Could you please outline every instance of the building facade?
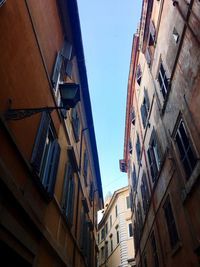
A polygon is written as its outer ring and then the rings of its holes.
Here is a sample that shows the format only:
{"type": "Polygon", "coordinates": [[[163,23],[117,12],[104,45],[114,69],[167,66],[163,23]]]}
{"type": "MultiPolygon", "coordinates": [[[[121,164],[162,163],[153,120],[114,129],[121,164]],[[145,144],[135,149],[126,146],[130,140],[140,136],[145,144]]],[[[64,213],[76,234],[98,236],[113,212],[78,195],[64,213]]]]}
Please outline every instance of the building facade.
{"type": "Polygon", "coordinates": [[[159,0],[161,1],[143,0],[141,18],[139,31],[134,35],[133,42],[128,85],[124,149],[124,158],[121,162],[121,170],[127,172],[132,195],[134,236],[137,266],[152,267],[199,266],[200,260],[200,214],[199,209],[200,193],[200,164],[199,160],[200,146],[200,65],[200,2],[196,0],[187,1],[183,0],[177,1],[159,0]]]}
{"type": "Polygon", "coordinates": [[[96,266],[96,260],[97,246],[96,242],[97,218],[97,211],[103,207],[103,198],[98,158],[84,57],[77,3],[73,0],[53,0],[45,1],[26,0],[20,1],[0,1],[0,79],[1,83],[0,98],[0,231],[0,266],[65,266],[69,267],[96,266]]]}
{"type": "Polygon", "coordinates": [[[128,187],[124,187],[114,192],[113,196],[106,202],[105,208],[103,211],[103,216],[101,220],[98,225],[98,246],[99,250],[98,261],[98,267],[107,267],[120,266],[122,267],[135,266],[134,254],[133,231],[131,219],[131,212],[129,191],[128,187]]]}

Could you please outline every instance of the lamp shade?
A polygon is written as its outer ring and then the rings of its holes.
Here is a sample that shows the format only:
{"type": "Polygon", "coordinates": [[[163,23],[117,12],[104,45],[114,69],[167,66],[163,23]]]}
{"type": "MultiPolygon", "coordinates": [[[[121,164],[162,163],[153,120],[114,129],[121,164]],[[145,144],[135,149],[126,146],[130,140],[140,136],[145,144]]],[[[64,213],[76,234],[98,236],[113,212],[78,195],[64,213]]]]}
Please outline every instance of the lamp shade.
{"type": "Polygon", "coordinates": [[[79,84],[71,83],[63,83],[65,84],[60,84],[59,87],[60,92],[61,96],[61,100],[63,105],[63,108],[69,109],[70,108],[74,108],[78,101],[80,101],[80,88],[79,84]]]}

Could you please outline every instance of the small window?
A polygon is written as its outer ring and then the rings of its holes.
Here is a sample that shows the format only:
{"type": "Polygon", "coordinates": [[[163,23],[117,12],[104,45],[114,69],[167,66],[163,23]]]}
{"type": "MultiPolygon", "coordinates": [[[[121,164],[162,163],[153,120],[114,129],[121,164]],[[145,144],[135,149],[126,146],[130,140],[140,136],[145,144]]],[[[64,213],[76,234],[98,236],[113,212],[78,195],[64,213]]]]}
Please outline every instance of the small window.
{"type": "Polygon", "coordinates": [[[149,203],[150,199],[148,186],[147,182],[146,175],[147,174],[143,173],[141,186],[141,190],[143,205],[143,209],[145,214],[146,214],[149,206],[149,203]]]}
{"type": "Polygon", "coordinates": [[[188,179],[192,173],[197,162],[197,160],[194,153],[192,148],[190,139],[185,127],[183,120],[181,120],[179,124],[178,128],[175,135],[175,139],[179,152],[180,159],[181,161],[188,179]]]}
{"type": "Polygon", "coordinates": [[[106,223],[105,226],[105,235],[109,234],[108,233],[108,223],[106,223]]]}
{"type": "Polygon", "coordinates": [[[112,253],[113,250],[113,239],[111,235],[110,240],[110,247],[112,253]]]}
{"type": "Polygon", "coordinates": [[[84,157],[83,170],[83,174],[84,178],[85,186],[87,186],[87,179],[88,165],[88,156],[86,150],[84,153],[84,157]]]}
{"type": "Polygon", "coordinates": [[[101,233],[101,241],[104,240],[105,236],[105,230],[106,229],[102,228],[101,233]]]}
{"type": "Polygon", "coordinates": [[[72,126],[75,139],[76,142],[80,141],[79,140],[80,126],[80,122],[77,110],[77,108],[76,107],[72,109],[72,115],[71,113],[72,122],[72,126]]]}
{"type": "Polygon", "coordinates": [[[135,110],[136,109],[132,108],[131,113],[131,122],[134,126],[135,125],[135,121],[136,117],[135,114],[135,110]]]}
{"type": "Polygon", "coordinates": [[[136,149],[137,159],[138,163],[140,163],[141,151],[141,146],[139,136],[137,133],[136,149]]]}
{"type": "Polygon", "coordinates": [[[173,213],[172,208],[170,201],[169,196],[168,196],[166,201],[163,207],[166,221],[169,235],[170,239],[170,243],[172,248],[176,245],[179,240],[177,229],[173,213]]]}
{"type": "Polygon", "coordinates": [[[128,228],[129,226],[129,237],[132,237],[133,235],[133,230],[132,223],[129,223],[128,228]]]}
{"type": "Polygon", "coordinates": [[[116,204],[115,209],[115,215],[117,218],[118,214],[118,208],[116,204]]]}
{"type": "Polygon", "coordinates": [[[163,64],[161,61],[158,75],[158,80],[160,87],[160,89],[164,99],[165,100],[168,94],[170,86],[169,88],[169,79],[167,77],[166,72],[164,68],[163,64]]]}
{"type": "Polygon", "coordinates": [[[132,150],[133,150],[132,146],[132,142],[133,141],[129,140],[129,153],[132,154],[132,150]]]}
{"type": "Polygon", "coordinates": [[[151,139],[149,145],[149,149],[147,151],[148,159],[150,167],[151,175],[153,184],[155,182],[157,178],[158,172],[160,169],[161,161],[161,157],[160,148],[158,144],[157,136],[155,132],[155,130],[153,130],[151,137],[151,139]]]}
{"type": "Polygon", "coordinates": [[[137,179],[135,165],[133,165],[132,178],[132,185],[133,191],[136,191],[137,179]]]}
{"type": "Polygon", "coordinates": [[[74,176],[72,167],[70,163],[67,163],[65,169],[64,185],[63,189],[62,206],[64,214],[65,215],[68,222],[71,226],[73,223],[73,216],[74,208],[73,210],[74,204],[74,191],[75,187],[74,180],[74,176]]]}
{"type": "Polygon", "coordinates": [[[140,63],[138,66],[137,64],[136,73],[136,80],[139,86],[141,84],[142,74],[140,63]]]}
{"type": "Polygon", "coordinates": [[[126,199],[126,204],[128,210],[130,207],[130,196],[127,196],[126,199]]]}
{"type": "Polygon", "coordinates": [[[173,30],[173,37],[175,41],[175,43],[178,43],[179,39],[179,35],[175,27],[173,30]]]}
{"type": "Polygon", "coordinates": [[[118,245],[119,243],[119,230],[117,226],[116,231],[116,239],[118,245]]]}
{"type": "Polygon", "coordinates": [[[141,113],[142,121],[144,129],[146,126],[148,116],[149,110],[150,107],[148,94],[146,89],[144,89],[144,97],[143,102],[140,109],[141,113]]]}
{"type": "Polygon", "coordinates": [[[90,184],[89,196],[90,202],[93,202],[94,198],[94,185],[92,181],[90,184]]]}
{"type": "Polygon", "coordinates": [[[153,46],[155,43],[156,32],[155,27],[153,21],[150,21],[149,26],[149,46],[153,46]]]}
{"type": "Polygon", "coordinates": [[[105,244],[105,259],[109,258],[108,257],[108,241],[106,241],[105,244]]]}

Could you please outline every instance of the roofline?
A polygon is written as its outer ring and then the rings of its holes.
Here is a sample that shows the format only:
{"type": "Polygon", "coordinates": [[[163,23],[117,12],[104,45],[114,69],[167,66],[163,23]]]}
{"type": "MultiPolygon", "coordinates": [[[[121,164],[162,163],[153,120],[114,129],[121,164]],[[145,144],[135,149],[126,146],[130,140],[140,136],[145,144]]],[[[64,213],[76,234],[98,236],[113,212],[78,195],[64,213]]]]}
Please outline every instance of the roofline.
{"type": "Polygon", "coordinates": [[[65,1],[66,8],[70,10],[69,15],[71,26],[73,33],[73,39],[75,47],[79,72],[80,79],[81,85],[81,90],[83,98],[82,99],[86,116],[86,120],[89,134],[90,138],[90,142],[93,158],[94,167],[99,195],[100,199],[101,197],[101,203],[103,207],[103,195],[101,179],[100,171],[98,154],[97,149],[96,140],[93,121],[91,104],[88,84],[86,68],[84,54],[81,31],[79,15],[78,10],[77,0],[67,0],[69,1],[65,1]]]}
{"type": "Polygon", "coordinates": [[[106,209],[104,214],[101,220],[98,225],[98,229],[102,227],[101,226],[107,217],[113,205],[115,200],[119,194],[127,190],[129,190],[129,186],[124,186],[126,187],[123,187],[115,191],[114,192],[108,205],[107,209],[106,209]]]}
{"type": "Polygon", "coordinates": [[[128,84],[127,93],[126,108],[125,125],[124,144],[124,159],[127,167],[128,161],[128,156],[129,152],[128,149],[128,145],[130,133],[130,125],[131,127],[130,119],[130,115],[131,109],[133,102],[133,93],[135,88],[133,82],[135,79],[135,72],[136,68],[138,51],[139,45],[139,36],[138,34],[134,34],[133,39],[131,56],[129,73],[128,84]]]}

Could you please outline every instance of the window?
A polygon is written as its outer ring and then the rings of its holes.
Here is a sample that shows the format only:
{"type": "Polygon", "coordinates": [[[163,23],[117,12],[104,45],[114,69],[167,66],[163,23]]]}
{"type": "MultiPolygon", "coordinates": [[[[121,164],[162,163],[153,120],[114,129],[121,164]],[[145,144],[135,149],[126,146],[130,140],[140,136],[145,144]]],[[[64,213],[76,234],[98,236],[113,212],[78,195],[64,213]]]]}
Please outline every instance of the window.
{"type": "Polygon", "coordinates": [[[105,259],[109,258],[108,257],[108,241],[106,241],[105,244],[105,259]]]}
{"type": "Polygon", "coordinates": [[[106,223],[105,226],[105,233],[107,236],[108,232],[108,223],[106,223]]]}
{"type": "Polygon", "coordinates": [[[111,235],[110,237],[110,243],[111,253],[113,250],[113,239],[111,235]]]}
{"type": "Polygon", "coordinates": [[[132,149],[133,151],[132,147],[132,143],[130,139],[129,141],[129,153],[132,154],[132,149]]]}
{"type": "Polygon", "coordinates": [[[178,234],[174,217],[171,204],[170,201],[169,196],[168,196],[166,201],[163,207],[166,221],[169,235],[170,239],[170,243],[172,248],[175,246],[179,239],[178,234]]]}
{"type": "Polygon", "coordinates": [[[133,230],[132,223],[129,223],[128,228],[129,226],[129,237],[132,237],[133,235],[133,230]]]}
{"type": "Polygon", "coordinates": [[[143,205],[143,209],[145,214],[146,214],[149,206],[149,199],[150,199],[148,186],[147,183],[146,175],[147,174],[143,173],[141,186],[141,190],[143,205]]]}
{"type": "Polygon", "coordinates": [[[104,247],[101,247],[101,259],[104,260],[105,252],[105,251],[104,247]]]}
{"type": "Polygon", "coordinates": [[[118,245],[119,243],[119,227],[117,225],[116,230],[116,239],[118,245]]]}
{"type": "Polygon", "coordinates": [[[79,140],[80,125],[80,121],[78,115],[77,109],[76,107],[72,109],[72,115],[71,113],[72,121],[72,126],[75,139],[76,142],[80,141],[79,140]]]}
{"type": "Polygon", "coordinates": [[[89,197],[90,202],[92,202],[94,199],[94,185],[92,181],[90,184],[89,197]]]}
{"type": "Polygon", "coordinates": [[[74,183],[74,179],[72,167],[70,163],[67,163],[65,169],[64,185],[62,201],[62,207],[67,220],[70,225],[72,225],[73,221],[73,215],[74,209],[73,211],[74,203],[74,187],[75,187],[74,183]]]}
{"type": "Polygon", "coordinates": [[[153,184],[155,182],[157,178],[158,172],[160,170],[161,160],[160,147],[159,149],[157,138],[155,131],[154,129],[151,136],[150,144],[149,145],[149,149],[147,151],[148,159],[150,167],[151,175],[153,184]]]}
{"type": "Polygon", "coordinates": [[[154,233],[152,233],[151,238],[152,256],[153,254],[153,267],[159,267],[159,262],[157,250],[157,247],[155,238],[154,233]]]}
{"type": "Polygon", "coordinates": [[[141,113],[142,121],[144,129],[146,126],[148,116],[149,110],[150,107],[148,94],[146,89],[144,87],[144,99],[140,109],[141,113]]]}
{"type": "Polygon", "coordinates": [[[130,207],[130,196],[127,196],[126,199],[126,204],[128,210],[130,207]]]}
{"type": "MultiPolygon", "coordinates": [[[[61,100],[59,88],[59,84],[61,84],[65,82],[67,77],[70,77],[71,79],[72,73],[72,59],[71,61],[72,53],[72,45],[66,40],[65,40],[62,48],[57,54],[55,62],[51,79],[54,92],[57,102],[58,105],[61,105],[61,100]]],[[[66,112],[67,111],[61,110],[61,112],[66,118],[66,114],[62,112],[66,112]]]]}
{"type": "Polygon", "coordinates": [[[60,147],[57,140],[55,136],[55,131],[49,114],[43,111],[40,123],[35,141],[31,158],[31,163],[34,171],[38,175],[43,186],[46,191],[51,198],[53,195],[57,172],[59,161],[60,151],[60,147]]]}
{"type": "Polygon", "coordinates": [[[104,240],[105,236],[105,230],[106,229],[102,228],[101,233],[101,240],[104,240]]]}
{"type": "Polygon", "coordinates": [[[136,149],[137,158],[138,164],[140,162],[141,152],[141,146],[139,136],[137,133],[136,149]]]}
{"type": "Polygon", "coordinates": [[[88,156],[86,150],[84,153],[84,157],[83,170],[83,174],[84,178],[85,186],[87,186],[87,177],[88,163],[88,156]]]}
{"type": "Polygon", "coordinates": [[[153,21],[150,21],[149,26],[149,46],[153,46],[155,43],[156,32],[155,27],[153,21]]]}
{"type": "Polygon", "coordinates": [[[141,83],[142,73],[140,63],[138,66],[137,64],[136,73],[136,80],[139,86],[141,83]]]}
{"type": "Polygon", "coordinates": [[[180,159],[182,163],[186,174],[188,179],[192,173],[193,170],[196,164],[197,160],[192,149],[191,142],[186,130],[185,126],[182,120],[181,120],[178,127],[175,137],[175,139],[179,152],[180,159]]]}
{"type": "Polygon", "coordinates": [[[136,191],[137,179],[135,165],[133,165],[132,178],[132,183],[133,191],[136,191]]]}
{"type": "Polygon", "coordinates": [[[118,208],[116,204],[115,209],[115,215],[117,218],[118,214],[118,208]]]}
{"type": "Polygon", "coordinates": [[[134,107],[132,107],[131,114],[131,122],[134,126],[135,124],[136,115],[135,117],[135,111],[134,107]]]}
{"type": "Polygon", "coordinates": [[[112,226],[112,215],[110,215],[110,229],[112,226]]]}
{"type": "Polygon", "coordinates": [[[160,89],[164,99],[166,99],[169,89],[169,80],[166,75],[166,72],[163,66],[162,62],[161,62],[159,71],[158,76],[158,80],[160,87],[160,89]]]}
{"type": "Polygon", "coordinates": [[[174,26],[173,33],[173,37],[175,41],[175,43],[178,43],[179,39],[179,35],[175,27],[174,26]]]}

